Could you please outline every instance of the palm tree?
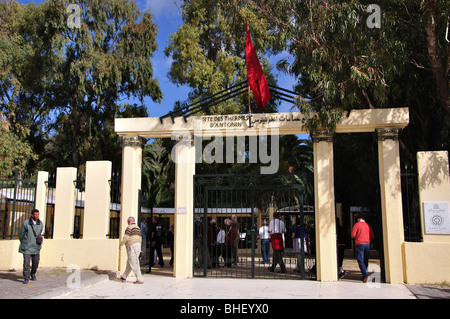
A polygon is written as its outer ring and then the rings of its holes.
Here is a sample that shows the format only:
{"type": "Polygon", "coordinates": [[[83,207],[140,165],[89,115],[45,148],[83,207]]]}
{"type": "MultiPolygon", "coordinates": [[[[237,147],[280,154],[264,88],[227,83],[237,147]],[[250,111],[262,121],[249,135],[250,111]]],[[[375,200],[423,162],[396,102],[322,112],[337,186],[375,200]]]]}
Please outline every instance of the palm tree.
{"type": "Polygon", "coordinates": [[[287,171],[294,174],[296,182],[303,186],[304,202],[307,203],[314,204],[314,173],[313,150],[312,139],[300,139],[294,135],[287,135],[280,138],[280,158],[281,166],[280,171],[287,171]]]}
{"type": "Polygon", "coordinates": [[[170,173],[172,166],[170,152],[164,147],[161,139],[156,139],[150,144],[145,145],[143,152],[142,169],[143,178],[142,189],[143,196],[149,206],[151,213],[151,218],[153,215],[153,208],[155,207],[174,204],[170,202],[174,199],[173,185],[170,181],[170,173]]]}

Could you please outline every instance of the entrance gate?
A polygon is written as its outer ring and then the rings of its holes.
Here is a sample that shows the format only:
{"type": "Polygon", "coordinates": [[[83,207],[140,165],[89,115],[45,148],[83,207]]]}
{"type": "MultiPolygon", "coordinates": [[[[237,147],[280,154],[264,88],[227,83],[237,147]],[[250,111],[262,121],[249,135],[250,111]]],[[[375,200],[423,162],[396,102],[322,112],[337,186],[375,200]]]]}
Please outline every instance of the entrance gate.
{"type": "MultiPolygon", "coordinates": [[[[196,137],[227,136],[248,136],[305,134],[310,133],[307,126],[303,125],[306,121],[305,117],[299,112],[269,114],[263,113],[251,114],[252,120],[237,114],[233,116],[211,115],[195,116],[196,111],[187,113],[171,112],[168,118],[115,118],[115,131],[123,140],[122,162],[124,166],[122,180],[121,216],[125,212],[137,212],[138,190],[141,186],[141,167],[143,138],[171,138],[177,141],[172,153],[177,160],[175,164],[175,212],[174,217],[175,235],[174,276],[178,278],[188,278],[194,275],[193,260],[193,222],[196,205],[194,195],[193,183],[196,161],[196,137]]],[[[392,283],[403,283],[404,279],[402,250],[398,247],[404,240],[401,199],[399,140],[399,132],[409,124],[409,108],[386,108],[382,109],[353,110],[337,124],[334,134],[376,132],[378,143],[378,160],[383,228],[384,262],[386,270],[386,281],[392,283]]],[[[315,209],[314,215],[317,244],[316,257],[317,279],[323,281],[337,281],[337,258],[336,253],[333,145],[333,134],[319,128],[313,134],[315,209]]],[[[120,268],[124,268],[126,259],[121,251],[120,268]]],[[[126,219],[120,216],[121,230],[126,228],[126,219]]],[[[281,185],[270,183],[260,183],[256,185],[281,185]]]]}
{"type": "Polygon", "coordinates": [[[315,279],[314,267],[315,261],[313,245],[314,235],[313,231],[314,215],[309,210],[305,213],[303,202],[303,194],[301,186],[295,182],[295,175],[195,175],[194,240],[194,276],[201,277],[256,278],[297,279],[315,279]],[[261,241],[258,237],[259,229],[265,222],[269,223],[277,214],[284,223],[287,231],[284,235],[284,250],[281,257],[286,267],[283,272],[278,264],[273,271],[269,270],[273,260],[273,249],[269,246],[269,262],[264,264],[261,241]],[[298,240],[292,239],[292,231],[297,224],[300,229],[300,234],[306,234],[298,240]],[[298,242],[298,250],[294,251],[294,241],[298,242]]]}

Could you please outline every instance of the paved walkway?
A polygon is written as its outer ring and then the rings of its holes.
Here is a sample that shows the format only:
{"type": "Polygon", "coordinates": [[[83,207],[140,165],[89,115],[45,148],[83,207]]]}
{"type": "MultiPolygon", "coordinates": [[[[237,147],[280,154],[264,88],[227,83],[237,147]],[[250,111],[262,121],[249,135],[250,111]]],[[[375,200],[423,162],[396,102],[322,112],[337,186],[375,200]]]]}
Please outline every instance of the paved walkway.
{"type": "Polygon", "coordinates": [[[77,282],[74,277],[72,281],[70,276],[76,272],[70,271],[68,272],[66,268],[39,268],[37,274],[37,281],[29,281],[28,285],[23,284],[23,280],[22,271],[0,271],[0,299],[19,299],[38,298],[42,296],[49,298],[56,297],[74,290],[77,287],[86,287],[104,282],[109,280],[115,278],[115,274],[108,272],[88,270],[79,270],[80,285],[76,286],[77,282]]]}
{"type": "Polygon", "coordinates": [[[151,274],[144,274],[144,284],[140,285],[133,284],[134,278],[129,277],[127,283],[116,281],[116,273],[90,270],[77,270],[68,272],[64,269],[56,268],[38,269],[37,281],[31,281],[25,286],[23,282],[21,271],[0,271],[0,299],[25,299],[29,298],[48,299],[54,298],[71,299],[128,299],[140,298],[145,299],[292,299],[426,299],[431,298],[450,299],[450,287],[411,285],[396,285],[375,283],[365,284],[355,280],[342,280],[338,282],[301,281],[293,280],[247,279],[220,279],[204,278],[178,279],[170,276],[170,268],[166,267],[162,269],[154,268],[151,274]]]}

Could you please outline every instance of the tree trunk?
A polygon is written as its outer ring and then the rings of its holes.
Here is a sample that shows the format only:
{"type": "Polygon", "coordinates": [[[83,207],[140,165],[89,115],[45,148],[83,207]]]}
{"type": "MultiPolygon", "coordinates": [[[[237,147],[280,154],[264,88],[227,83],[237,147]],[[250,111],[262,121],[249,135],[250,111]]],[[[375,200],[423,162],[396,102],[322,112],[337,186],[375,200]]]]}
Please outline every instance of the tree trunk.
{"type": "Polygon", "coordinates": [[[424,0],[425,7],[427,18],[426,29],[428,44],[428,54],[430,59],[430,63],[436,85],[439,98],[439,102],[443,109],[450,113],[449,96],[449,89],[446,74],[441,55],[438,35],[437,5],[436,0],[424,0]]]}

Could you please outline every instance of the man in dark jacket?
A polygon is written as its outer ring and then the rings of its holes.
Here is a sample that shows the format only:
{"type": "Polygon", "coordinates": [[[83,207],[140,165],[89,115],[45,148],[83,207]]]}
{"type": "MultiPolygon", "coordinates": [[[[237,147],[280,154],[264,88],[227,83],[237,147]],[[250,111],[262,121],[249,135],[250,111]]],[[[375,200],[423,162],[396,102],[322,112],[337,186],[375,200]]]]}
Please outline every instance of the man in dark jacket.
{"type": "Polygon", "coordinates": [[[40,257],[40,251],[42,246],[37,239],[37,237],[42,238],[43,224],[39,217],[39,210],[33,209],[31,214],[31,218],[24,221],[21,228],[19,232],[19,237],[20,241],[19,252],[23,254],[24,259],[23,266],[23,273],[24,279],[23,284],[28,284],[29,280],[36,280],[36,272],[38,268],[40,257]],[[31,273],[30,270],[30,262],[31,264],[31,273]]]}
{"type": "Polygon", "coordinates": [[[163,237],[163,232],[162,225],[158,222],[157,218],[153,216],[152,220],[152,224],[149,228],[150,242],[151,247],[150,256],[149,271],[147,272],[151,272],[151,267],[155,266],[154,265],[155,251],[156,250],[158,257],[159,261],[158,262],[161,267],[164,267],[164,262],[162,253],[163,237]]]}

